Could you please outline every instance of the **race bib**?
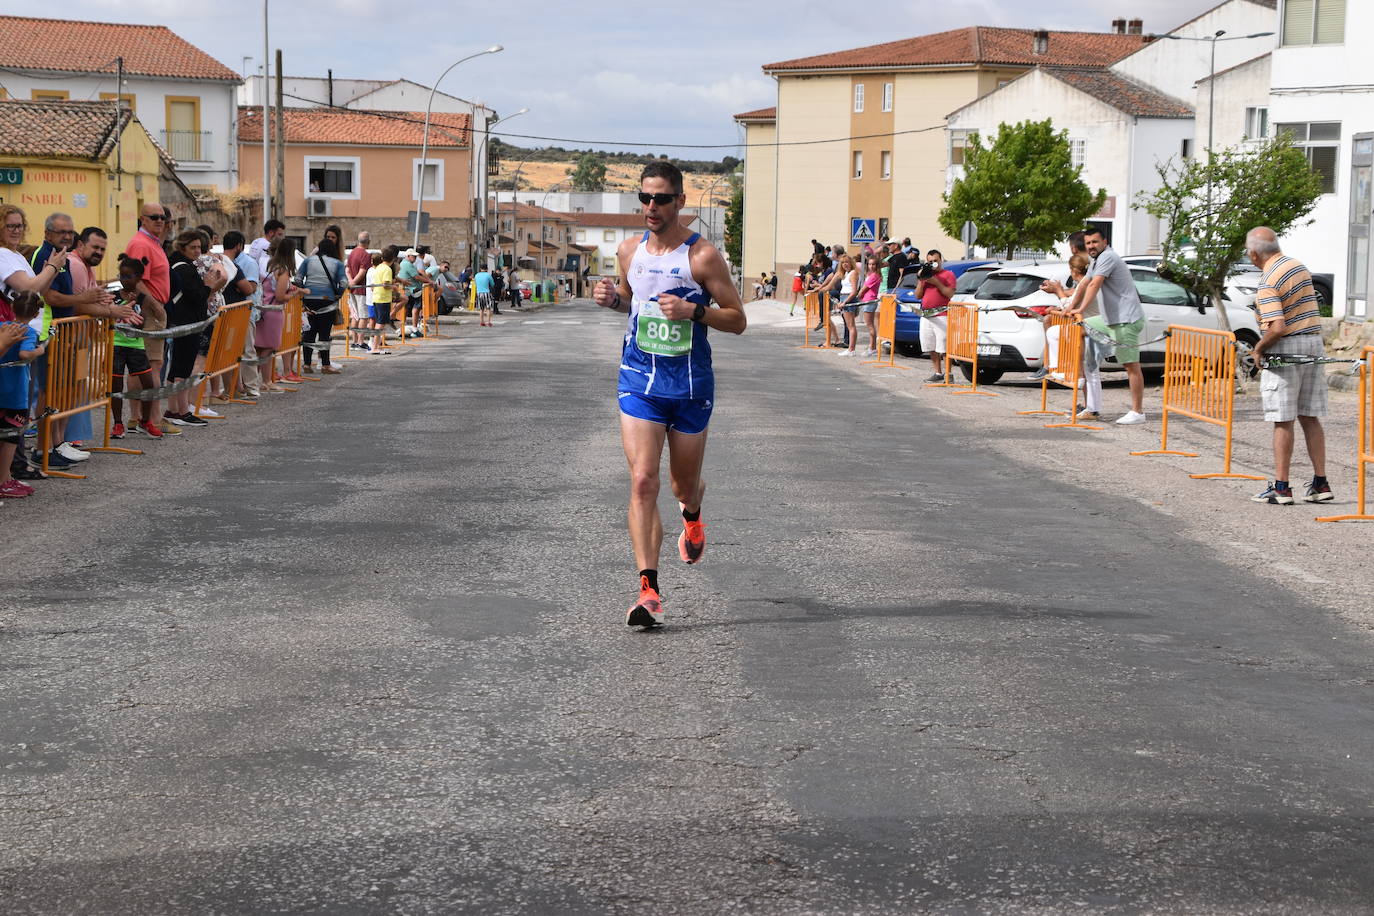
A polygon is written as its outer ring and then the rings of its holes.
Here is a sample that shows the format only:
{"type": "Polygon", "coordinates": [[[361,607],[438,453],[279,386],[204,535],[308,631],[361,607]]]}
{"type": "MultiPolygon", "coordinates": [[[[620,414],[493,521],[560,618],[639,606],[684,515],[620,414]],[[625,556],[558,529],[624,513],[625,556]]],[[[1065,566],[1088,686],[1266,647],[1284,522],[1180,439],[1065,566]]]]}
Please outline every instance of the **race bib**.
{"type": "Polygon", "coordinates": [[[663,317],[656,302],[645,302],[641,306],[638,318],[636,344],[641,351],[654,355],[679,356],[689,353],[692,345],[693,323],[690,319],[668,319],[663,317]]]}

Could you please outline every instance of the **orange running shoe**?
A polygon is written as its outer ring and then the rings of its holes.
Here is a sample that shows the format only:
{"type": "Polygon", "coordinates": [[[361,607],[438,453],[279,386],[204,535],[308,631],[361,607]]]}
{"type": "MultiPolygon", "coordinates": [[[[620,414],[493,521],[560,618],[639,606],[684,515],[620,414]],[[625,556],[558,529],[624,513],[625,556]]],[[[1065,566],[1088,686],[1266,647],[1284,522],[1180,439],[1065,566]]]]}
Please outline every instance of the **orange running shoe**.
{"type": "Polygon", "coordinates": [[[683,562],[690,565],[699,562],[703,555],[706,547],[705,524],[699,520],[694,522],[684,520],[684,528],[678,540],[678,545],[681,558],[683,562]]]}
{"type": "Polygon", "coordinates": [[[639,597],[636,603],[628,612],[626,623],[630,626],[652,627],[662,624],[664,619],[661,599],[657,591],[651,587],[647,576],[641,576],[639,597]]]}

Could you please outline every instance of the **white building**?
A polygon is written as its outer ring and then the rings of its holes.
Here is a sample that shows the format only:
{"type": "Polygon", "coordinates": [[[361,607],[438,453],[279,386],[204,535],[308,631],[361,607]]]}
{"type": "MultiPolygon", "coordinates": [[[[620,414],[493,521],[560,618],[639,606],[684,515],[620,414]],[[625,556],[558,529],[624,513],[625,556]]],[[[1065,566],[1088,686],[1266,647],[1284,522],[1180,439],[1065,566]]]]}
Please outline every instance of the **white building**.
{"type": "Polygon", "coordinates": [[[23,35],[24,41],[5,41],[0,63],[5,70],[0,97],[43,100],[121,101],[132,109],[153,138],[171,155],[181,178],[191,190],[209,189],[230,190],[238,184],[236,90],[241,81],[237,73],[163,26],[121,24],[0,16],[0,31],[12,38],[23,35]]]}
{"type": "MultiPolygon", "coordinates": [[[[1090,188],[1107,190],[1106,203],[1090,222],[1100,227],[1114,248],[1123,253],[1144,252],[1159,245],[1159,221],[1129,206],[1138,194],[1160,186],[1154,163],[1180,154],[1193,131],[1192,107],[1113,72],[1042,67],[1027,72],[996,91],[950,114],[948,124],[952,150],[961,149],[970,133],[994,137],[1000,124],[1028,120],[1051,120],[1056,129],[1067,130],[1074,164],[1082,167],[1082,179],[1090,188]]],[[[963,175],[962,164],[954,163],[949,168],[949,185],[963,175]]]]}
{"type": "Polygon", "coordinates": [[[1374,208],[1371,198],[1371,171],[1374,163],[1374,9],[1370,0],[1282,0],[1280,5],[1281,37],[1272,54],[1268,114],[1270,130],[1288,130],[1323,177],[1323,194],[1312,214],[1313,224],[1290,231],[1283,240],[1284,249],[1316,271],[1333,274],[1333,314],[1356,318],[1369,318],[1368,299],[1374,280],[1369,254],[1374,208]]]}
{"type": "MultiPolygon", "coordinates": [[[[473,154],[470,165],[469,187],[473,189],[473,238],[485,237],[487,214],[484,208],[488,198],[488,170],[482,166],[490,127],[498,118],[497,113],[480,101],[473,101],[439,91],[433,91],[431,104],[431,88],[407,79],[379,80],[335,78],[331,75],[324,77],[282,77],[282,101],[285,108],[339,107],[354,110],[413,112],[425,111],[466,114],[470,117],[473,154]]],[[[239,104],[254,107],[262,106],[263,76],[259,73],[246,78],[239,92],[239,104]]],[[[276,82],[274,78],[268,85],[270,96],[268,101],[275,104],[276,82]]],[[[261,171],[260,165],[255,168],[250,164],[244,171],[253,176],[261,171]]]]}
{"type": "Polygon", "coordinates": [[[1161,231],[1157,219],[1131,206],[1139,197],[1160,187],[1157,165],[1172,158],[1188,158],[1205,145],[1208,118],[1197,114],[1193,104],[1202,98],[1215,61],[1219,89],[1224,81],[1230,95],[1218,94],[1218,122],[1225,116],[1225,130],[1215,134],[1214,147],[1239,142],[1244,134],[1246,113],[1255,118],[1256,101],[1267,89],[1266,53],[1278,42],[1277,0],[1227,0],[1114,62],[1107,71],[1041,66],[949,115],[950,156],[949,184],[962,175],[960,151],[969,132],[992,135],[1000,124],[1049,118],[1056,128],[1067,130],[1075,162],[1083,166],[1082,179],[1091,187],[1107,190],[1107,203],[1091,222],[1101,227],[1116,249],[1126,254],[1157,251],[1161,231]],[[1236,39],[1212,42],[1219,31],[1236,39]]]}

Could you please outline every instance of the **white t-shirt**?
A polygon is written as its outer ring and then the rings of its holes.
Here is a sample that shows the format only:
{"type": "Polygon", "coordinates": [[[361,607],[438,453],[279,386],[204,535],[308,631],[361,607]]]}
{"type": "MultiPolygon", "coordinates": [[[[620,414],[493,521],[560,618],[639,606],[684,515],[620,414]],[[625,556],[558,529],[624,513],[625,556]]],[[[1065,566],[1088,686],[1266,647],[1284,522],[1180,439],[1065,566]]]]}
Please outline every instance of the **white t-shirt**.
{"type": "MultiPolygon", "coordinates": [[[[35,274],[23,256],[9,248],[0,247],[0,293],[8,293],[10,288],[5,281],[16,273],[21,272],[31,277],[35,274]]],[[[43,316],[40,310],[40,314],[29,322],[29,326],[33,328],[41,335],[43,331],[43,316]]]]}
{"type": "Polygon", "coordinates": [[[366,273],[366,277],[365,281],[366,285],[366,303],[369,307],[375,304],[375,285],[377,282],[376,275],[377,267],[369,267],[366,273]]]}

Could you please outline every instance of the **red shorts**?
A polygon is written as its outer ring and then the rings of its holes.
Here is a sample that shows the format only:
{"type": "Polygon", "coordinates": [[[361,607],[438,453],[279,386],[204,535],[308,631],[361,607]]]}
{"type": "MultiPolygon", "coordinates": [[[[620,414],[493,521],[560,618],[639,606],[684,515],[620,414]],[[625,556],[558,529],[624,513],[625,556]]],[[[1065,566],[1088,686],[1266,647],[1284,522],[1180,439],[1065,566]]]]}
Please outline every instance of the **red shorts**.
{"type": "Polygon", "coordinates": [[[794,277],[792,283],[792,292],[799,292],[803,290],[802,279],[799,277],[794,277]]]}

